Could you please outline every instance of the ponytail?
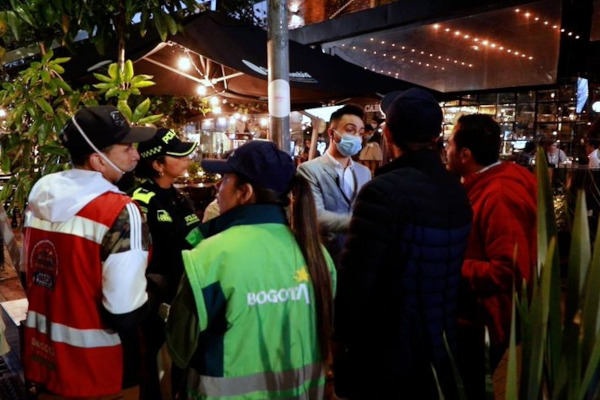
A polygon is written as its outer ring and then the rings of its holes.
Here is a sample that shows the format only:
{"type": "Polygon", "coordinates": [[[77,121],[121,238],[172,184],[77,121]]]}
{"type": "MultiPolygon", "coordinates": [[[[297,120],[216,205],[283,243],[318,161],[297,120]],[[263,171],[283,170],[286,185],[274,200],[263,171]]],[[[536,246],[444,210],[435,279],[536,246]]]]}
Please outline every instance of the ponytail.
{"type": "Polygon", "coordinates": [[[292,189],[291,228],[305,259],[310,276],[314,287],[317,317],[317,330],[322,362],[329,363],[331,358],[331,349],[330,340],[333,329],[333,300],[331,275],[320,242],[315,205],[309,182],[301,176],[295,176],[292,189]]]}
{"type": "MultiPolygon", "coordinates": [[[[292,197],[290,212],[290,226],[304,257],[311,280],[314,288],[317,318],[317,329],[321,358],[322,362],[328,365],[331,360],[331,348],[330,341],[333,330],[333,299],[331,274],[328,267],[319,238],[319,233],[314,200],[309,182],[303,177],[297,175],[293,178],[291,191],[292,197]]],[[[247,178],[240,174],[236,174],[238,187],[248,182],[252,185],[256,198],[256,204],[273,204],[285,207],[291,204],[287,193],[280,193],[249,182],[247,178]]]]}

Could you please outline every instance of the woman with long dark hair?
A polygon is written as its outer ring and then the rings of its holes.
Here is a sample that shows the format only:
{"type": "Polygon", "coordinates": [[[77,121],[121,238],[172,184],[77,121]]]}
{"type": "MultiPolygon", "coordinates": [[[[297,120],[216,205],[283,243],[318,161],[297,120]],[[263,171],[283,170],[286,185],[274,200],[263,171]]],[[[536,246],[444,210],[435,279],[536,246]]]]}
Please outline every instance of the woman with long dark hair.
{"type": "Polygon", "coordinates": [[[239,148],[226,160],[203,160],[202,165],[205,171],[223,174],[217,197],[221,215],[200,229],[208,237],[192,250],[183,252],[185,273],[170,310],[167,326],[167,344],[174,362],[180,367],[190,366],[199,379],[190,379],[189,388],[194,398],[250,398],[273,399],[281,398],[322,399],[324,392],[326,371],[330,361],[330,339],[332,328],[332,300],[335,283],[335,270],[331,258],[319,242],[315,207],[308,182],[295,175],[294,163],[288,154],[279,150],[272,142],[250,141],[239,148]],[[286,206],[290,206],[288,219],[286,206]]]}

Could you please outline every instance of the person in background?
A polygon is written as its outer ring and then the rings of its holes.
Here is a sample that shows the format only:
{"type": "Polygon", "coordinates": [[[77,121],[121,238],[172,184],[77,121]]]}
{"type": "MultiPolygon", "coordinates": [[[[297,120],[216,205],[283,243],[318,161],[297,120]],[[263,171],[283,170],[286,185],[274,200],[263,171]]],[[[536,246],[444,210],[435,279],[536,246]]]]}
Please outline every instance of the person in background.
{"type": "MultiPolygon", "coordinates": [[[[190,162],[189,158],[198,144],[194,142],[182,142],[175,131],[165,128],[159,128],[154,138],[138,145],[141,160],[136,167],[135,174],[145,181],[133,192],[133,198],[140,206],[146,217],[152,239],[152,255],[146,274],[148,281],[151,304],[151,315],[143,324],[145,351],[144,355],[145,379],[141,386],[142,397],[147,400],[162,398],[160,388],[157,355],[165,340],[165,329],[164,316],[159,316],[158,310],[162,303],[170,304],[175,294],[183,272],[182,250],[192,248],[195,243],[194,228],[200,224],[199,218],[195,215],[193,204],[183,193],[173,186],[175,179],[185,174],[190,162]]],[[[175,372],[172,383],[175,389],[180,376],[175,372]]]]}
{"type": "MultiPolygon", "coordinates": [[[[203,213],[202,219],[202,223],[205,223],[212,219],[217,218],[220,214],[217,196],[215,197],[206,207],[203,213]]],[[[224,152],[220,158],[221,159],[227,159],[234,150],[229,150],[224,152]]]]}
{"type": "Polygon", "coordinates": [[[366,167],[354,161],[350,158],[360,152],[362,144],[362,135],[364,131],[364,113],[362,107],[352,104],[348,104],[332,113],[327,131],[330,139],[330,144],[324,155],[301,164],[298,168],[298,174],[308,180],[311,186],[313,194],[323,241],[326,247],[338,266],[339,257],[345,241],[350,221],[352,208],[355,199],[362,186],[371,179],[371,171],[366,167]]]}
{"type": "Polygon", "coordinates": [[[542,147],[545,151],[549,167],[558,167],[563,166],[567,159],[565,152],[559,148],[556,140],[552,138],[544,138],[542,141],[542,147]]]}
{"type": "Polygon", "coordinates": [[[485,398],[485,357],[484,328],[488,327],[490,340],[490,367],[495,369],[508,346],[511,321],[513,284],[519,292],[523,281],[529,282],[536,264],[536,249],[537,187],[535,176],[528,170],[514,163],[498,161],[501,142],[499,124],[489,115],[475,114],[460,117],[450,137],[447,148],[447,169],[461,176],[473,209],[473,224],[462,269],[462,279],[459,297],[459,341],[458,362],[469,398],[485,398]]]}
{"type": "Polygon", "coordinates": [[[363,135],[363,147],[359,155],[359,159],[360,163],[366,166],[370,170],[372,175],[374,175],[375,171],[381,164],[383,156],[379,142],[381,137],[370,124],[365,126],[365,131],[363,135]]]}
{"type": "Polygon", "coordinates": [[[383,99],[381,107],[386,115],[385,138],[395,160],[378,170],[375,178],[364,186],[357,198],[339,273],[338,293],[336,300],[335,340],[342,346],[344,357],[335,360],[335,379],[338,395],[347,395],[349,399],[438,399],[433,367],[446,398],[456,398],[451,367],[443,338],[445,333],[452,351],[456,350],[456,335],[457,297],[460,272],[471,224],[472,213],[465,191],[458,179],[447,171],[441,161],[436,143],[441,130],[442,111],[434,96],[420,89],[414,88],[401,93],[392,92],[383,99]]]}
{"type": "MultiPolygon", "coordinates": [[[[305,139],[301,155],[300,156],[300,163],[304,162],[309,161],[309,156],[311,141],[311,139],[305,139]]],[[[316,157],[321,156],[321,152],[317,149],[315,149],[315,155],[316,157]]]]}
{"type": "Polygon", "coordinates": [[[148,311],[145,274],[148,256],[149,235],[139,210],[130,197],[123,194],[114,184],[127,172],[133,170],[140,158],[133,144],[149,139],[154,133],[154,128],[131,127],[121,112],[111,106],[98,106],[80,109],[62,130],[61,138],[71,157],[73,169],[44,176],[33,186],[25,215],[24,258],[26,266],[29,307],[24,325],[23,360],[26,379],[33,383],[30,393],[39,399],[96,398],[105,397],[137,400],[139,395],[139,339],[136,326],[148,311]]]}
{"type": "Polygon", "coordinates": [[[535,156],[537,149],[537,144],[533,141],[528,141],[523,149],[517,156],[515,162],[520,165],[526,167],[531,166],[534,155],[535,156]]]}
{"type": "Polygon", "coordinates": [[[590,168],[600,168],[600,160],[598,156],[598,148],[600,145],[600,139],[596,138],[588,138],[586,141],[586,151],[588,155],[588,161],[589,159],[588,166],[590,168]]]}
{"type": "Polygon", "coordinates": [[[330,351],[329,341],[332,329],[332,301],[335,284],[335,268],[331,259],[318,240],[316,214],[309,184],[305,179],[295,176],[295,167],[290,155],[278,149],[272,142],[250,141],[236,149],[227,160],[202,160],[202,166],[205,171],[224,175],[218,187],[218,201],[221,215],[208,223],[212,228],[196,248],[183,252],[185,271],[179,290],[172,304],[167,323],[167,343],[174,362],[182,368],[189,365],[198,378],[190,379],[190,392],[195,399],[253,398],[268,399],[322,399],[330,351]],[[290,190],[293,194],[289,222],[286,215],[290,190]]]}

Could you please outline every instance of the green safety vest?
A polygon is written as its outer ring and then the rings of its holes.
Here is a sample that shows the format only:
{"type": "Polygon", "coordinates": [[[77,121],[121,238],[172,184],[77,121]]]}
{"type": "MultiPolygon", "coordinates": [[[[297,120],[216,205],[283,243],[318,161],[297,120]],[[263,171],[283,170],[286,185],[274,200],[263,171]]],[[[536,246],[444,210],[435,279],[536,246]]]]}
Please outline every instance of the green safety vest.
{"type": "MultiPolygon", "coordinates": [[[[202,366],[198,384],[192,390],[192,396],[197,399],[321,399],[324,393],[325,377],[318,344],[314,292],[302,253],[289,227],[283,223],[256,223],[234,226],[201,242],[195,249],[183,252],[184,265],[194,297],[200,330],[208,339],[200,339],[202,366]]],[[[335,288],[335,270],[331,257],[324,251],[335,288]]]]}

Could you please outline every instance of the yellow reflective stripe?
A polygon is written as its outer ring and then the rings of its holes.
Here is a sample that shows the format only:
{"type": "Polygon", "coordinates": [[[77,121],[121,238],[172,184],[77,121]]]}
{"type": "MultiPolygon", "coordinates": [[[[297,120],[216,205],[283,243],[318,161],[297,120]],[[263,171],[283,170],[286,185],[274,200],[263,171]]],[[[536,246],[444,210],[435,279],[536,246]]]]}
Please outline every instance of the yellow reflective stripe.
{"type": "Polygon", "coordinates": [[[121,343],[119,335],[115,332],[111,330],[97,329],[79,329],[67,326],[63,324],[49,322],[45,315],[32,311],[28,311],[25,326],[29,328],[35,329],[42,334],[49,335],[50,340],[67,344],[75,347],[86,348],[91,348],[110,347],[118,345],[121,343]]]}
{"type": "Polygon", "coordinates": [[[167,155],[178,157],[183,157],[191,154],[197,146],[197,144],[198,143],[194,142],[192,147],[187,151],[182,153],[173,152],[169,151],[166,152],[167,155]]]}
{"type": "Polygon", "coordinates": [[[35,217],[32,213],[26,220],[25,227],[38,229],[43,231],[74,235],[80,237],[97,242],[95,243],[101,244],[103,239],[109,228],[105,225],[100,223],[77,215],[65,222],[52,222],[35,217]]]}
{"type": "MultiPolygon", "coordinates": [[[[323,387],[325,380],[323,371],[323,367],[321,363],[313,363],[297,369],[280,372],[268,372],[238,377],[217,377],[201,375],[198,388],[200,394],[209,398],[217,398],[242,395],[255,392],[280,392],[290,391],[304,387],[307,382],[316,382],[323,380],[323,385],[318,385],[323,387]]],[[[295,397],[297,400],[305,397],[295,397]]]]}
{"type": "Polygon", "coordinates": [[[156,194],[153,192],[148,192],[144,189],[142,188],[138,188],[133,194],[133,198],[134,200],[138,200],[144,203],[149,204],[149,203],[151,199],[156,194]]]}

